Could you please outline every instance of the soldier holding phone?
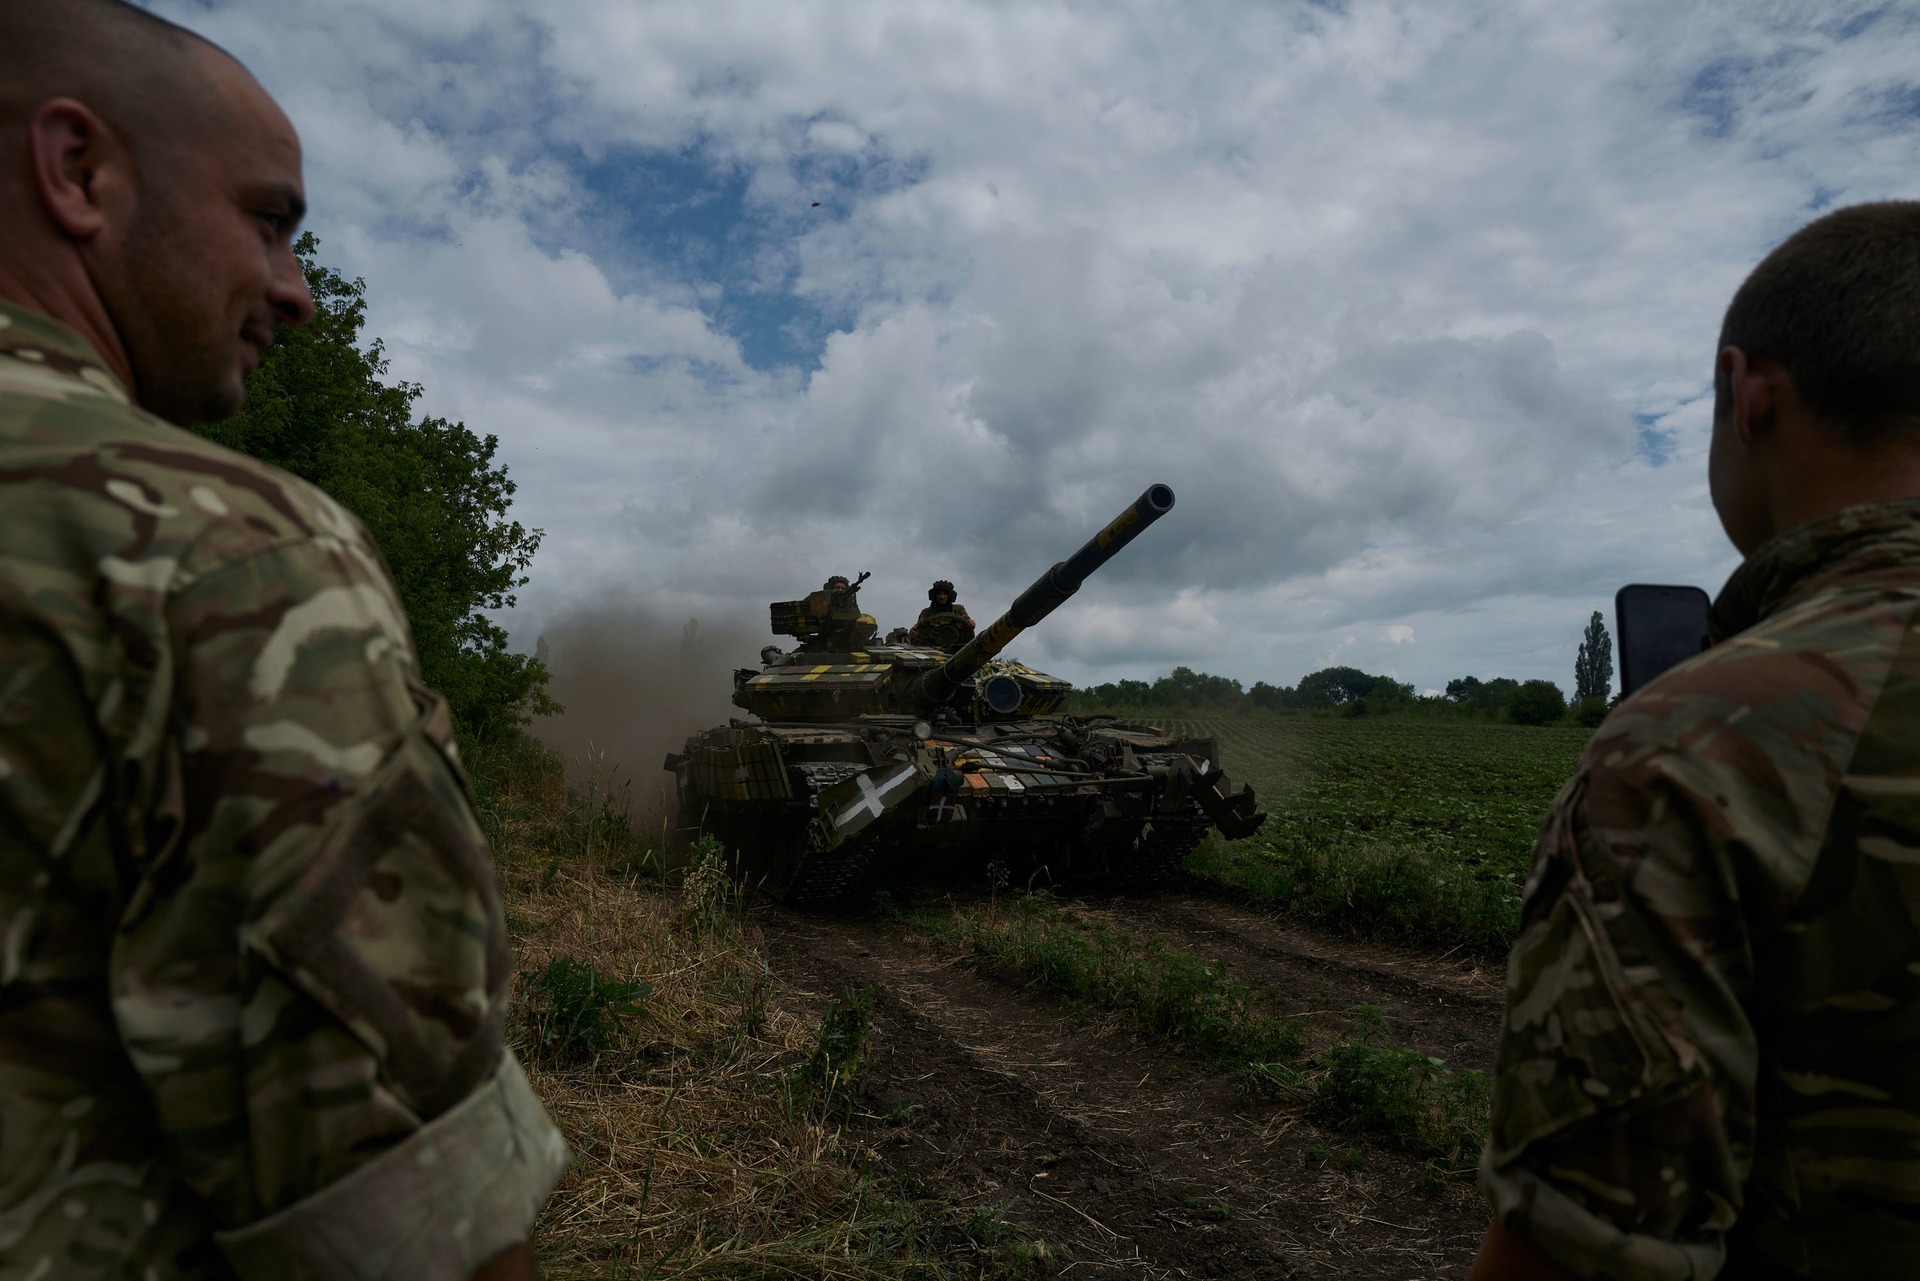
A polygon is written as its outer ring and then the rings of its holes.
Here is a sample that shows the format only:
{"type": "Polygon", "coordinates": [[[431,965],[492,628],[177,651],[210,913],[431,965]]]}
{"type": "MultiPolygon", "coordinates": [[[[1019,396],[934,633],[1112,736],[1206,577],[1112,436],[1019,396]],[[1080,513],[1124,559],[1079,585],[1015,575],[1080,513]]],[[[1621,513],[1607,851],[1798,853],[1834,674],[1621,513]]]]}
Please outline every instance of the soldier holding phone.
{"type": "Polygon", "coordinates": [[[1718,345],[1709,483],[1725,532],[1746,558],[1711,607],[1712,647],[1655,677],[1608,717],[1552,810],[1538,847],[1508,972],[1508,998],[1482,1182],[1495,1213],[1474,1278],[1920,1277],[1920,202],[1842,208],[1803,228],[1766,257],[1732,299],[1718,345]]]}

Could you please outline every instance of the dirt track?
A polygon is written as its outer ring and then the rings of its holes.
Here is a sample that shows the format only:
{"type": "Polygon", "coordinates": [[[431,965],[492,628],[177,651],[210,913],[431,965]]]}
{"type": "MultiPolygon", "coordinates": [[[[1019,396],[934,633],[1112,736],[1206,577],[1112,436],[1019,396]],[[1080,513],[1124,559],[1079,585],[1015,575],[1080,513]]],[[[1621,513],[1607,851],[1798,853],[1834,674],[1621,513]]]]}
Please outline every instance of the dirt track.
{"type": "MultiPolygon", "coordinates": [[[[766,908],[753,913],[777,972],[805,998],[821,1002],[851,986],[874,991],[874,1046],[863,1114],[857,1121],[887,1174],[953,1205],[997,1208],[1021,1240],[1045,1242],[1057,1276],[1463,1278],[1486,1220],[1469,1181],[1455,1179],[1435,1194],[1420,1192],[1418,1163],[1312,1124],[1295,1107],[1249,1101],[1230,1078],[1048,998],[982,977],[891,920],[814,918],[766,908]]],[[[1397,1038],[1461,1066],[1488,1068],[1501,1009],[1497,966],[1415,955],[1315,933],[1238,903],[1190,890],[1092,905],[1131,931],[1204,956],[1234,975],[1287,995],[1290,1006],[1331,1031],[1361,1001],[1384,1008],[1397,1038]]]]}

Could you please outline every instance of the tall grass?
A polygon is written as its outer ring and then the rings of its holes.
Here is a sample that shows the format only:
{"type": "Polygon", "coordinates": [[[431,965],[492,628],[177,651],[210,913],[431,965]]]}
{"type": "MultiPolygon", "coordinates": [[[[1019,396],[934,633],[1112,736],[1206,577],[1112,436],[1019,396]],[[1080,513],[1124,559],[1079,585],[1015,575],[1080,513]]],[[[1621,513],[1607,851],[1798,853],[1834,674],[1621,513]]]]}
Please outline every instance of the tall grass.
{"type": "Polygon", "coordinates": [[[782,987],[742,921],[724,879],[713,875],[725,852],[697,847],[679,869],[628,819],[613,769],[575,771],[583,785],[569,790],[563,763],[531,741],[492,747],[469,762],[499,869],[518,970],[513,1039],[531,1079],[574,1151],[574,1165],[536,1224],[534,1246],[548,1281],[815,1278],[851,1281],[935,1281],[1026,1276],[1029,1249],[1019,1241],[978,1243],[966,1212],[887,1185],[869,1168],[867,1149],[844,1129],[857,1104],[866,1010],[838,1002],[826,1011],[782,987]],[[820,1086],[795,1107],[794,1081],[820,1086]]]}

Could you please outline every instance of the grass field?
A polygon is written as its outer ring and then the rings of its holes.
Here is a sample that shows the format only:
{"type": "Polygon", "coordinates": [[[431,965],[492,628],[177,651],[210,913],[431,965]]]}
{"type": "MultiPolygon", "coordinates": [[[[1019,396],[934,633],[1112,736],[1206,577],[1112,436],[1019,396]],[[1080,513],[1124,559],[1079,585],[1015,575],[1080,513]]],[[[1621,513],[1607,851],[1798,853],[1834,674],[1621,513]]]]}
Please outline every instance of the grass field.
{"type": "Polygon", "coordinates": [[[1539,828],[1557,790],[1572,773],[1591,731],[1583,728],[1517,726],[1493,723],[1263,717],[1155,720],[1167,729],[1216,735],[1229,777],[1252,784],[1272,817],[1262,833],[1246,841],[1205,846],[1193,859],[1192,870],[1231,882],[1309,919],[1431,944],[1499,950],[1510,941],[1517,918],[1518,895],[1539,828]]]}

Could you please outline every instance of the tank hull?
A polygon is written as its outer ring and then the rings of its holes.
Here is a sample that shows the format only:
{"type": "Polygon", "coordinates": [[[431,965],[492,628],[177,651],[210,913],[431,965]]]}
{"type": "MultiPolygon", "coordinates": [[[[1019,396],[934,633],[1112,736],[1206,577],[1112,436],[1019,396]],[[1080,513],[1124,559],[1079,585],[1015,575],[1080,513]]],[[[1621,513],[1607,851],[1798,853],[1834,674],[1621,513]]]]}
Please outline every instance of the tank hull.
{"type": "Polygon", "coordinates": [[[1168,737],[1146,726],[1069,719],[1004,721],[957,728],[899,716],[866,716],[839,723],[734,722],[696,736],[669,763],[676,776],[683,822],[718,837],[733,853],[742,880],[796,907],[828,907],[858,901],[875,885],[928,878],[1140,888],[1163,883],[1212,827],[1232,836],[1250,835],[1262,819],[1250,791],[1230,792],[1212,739],[1168,737]]]}

